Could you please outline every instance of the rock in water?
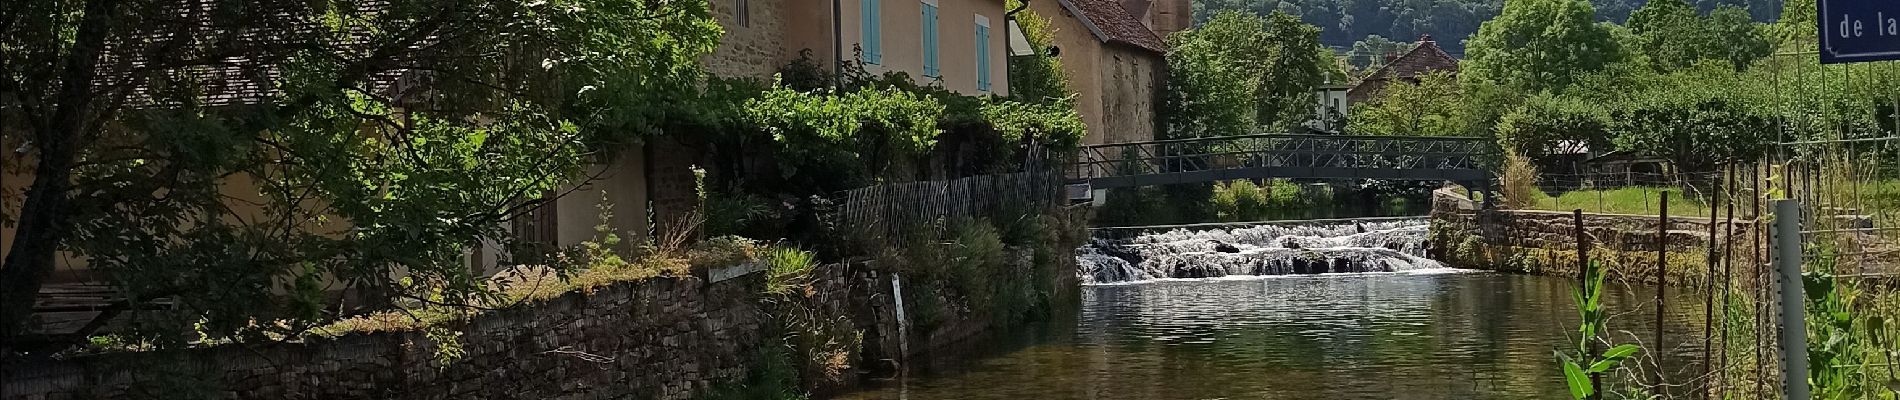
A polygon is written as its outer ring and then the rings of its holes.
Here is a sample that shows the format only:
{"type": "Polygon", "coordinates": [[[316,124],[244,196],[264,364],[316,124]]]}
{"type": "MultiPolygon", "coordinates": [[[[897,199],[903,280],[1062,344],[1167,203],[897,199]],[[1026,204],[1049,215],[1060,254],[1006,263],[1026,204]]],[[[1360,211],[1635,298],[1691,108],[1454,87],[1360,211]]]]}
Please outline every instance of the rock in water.
{"type": "Polygon", "coordinates": [[[1240,252],[1240,248],[1234,245],[1216,240],[1211,242],[1215,243],[1214,251],[1222,253],[1236,253],[1240,252]]]}

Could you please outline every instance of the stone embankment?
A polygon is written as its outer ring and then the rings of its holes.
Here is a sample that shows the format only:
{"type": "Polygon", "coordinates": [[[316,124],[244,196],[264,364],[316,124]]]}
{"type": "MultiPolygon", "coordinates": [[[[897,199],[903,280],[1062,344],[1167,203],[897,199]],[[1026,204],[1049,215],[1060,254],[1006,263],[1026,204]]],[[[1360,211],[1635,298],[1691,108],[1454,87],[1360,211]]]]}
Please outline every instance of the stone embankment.
{"type": "MultiPolygon", "coordinates": [[[[1482,209],[1474,202],[1450,190],[1440,190],[1433,193],[1429,255],[1453,267],[1571,276],[1577,274],[1577,223],[1573,213],[1535,210],[1482,209]]],[[[1607,265],[1612,277],[1634,281],[1654,282],[1659,229],[1664,222],[1658,216],[1584,213],[1583,230],[1595,247],[1590,257],[1607,265]]],[[[1679,216],[1668,219],[1664,238],[1666,279],[1672,284],[1701,285],[1710,281],[1710,222],[1707,216],[1679,216]]],[[[1757,223],[1737,219],[1732,226],[1724,220],[1715,222],[1716,258],[1715,270],[1718,275],[1728,267],[1740,281],[1748,281],[1755,261],[1766,256],[1757,254],[1756,240],[1767,242],[1757,223]]]]}
{"type": "MultiPolygon", "coordinates": [[[[441,324],[434,334],[423,331],[369,332],[291,342],[231,344],[177,350],[105,353],[57,359],[5,360],[3,400],[192,398],[279,399],[692,399],[720,387],[738,384],[761,364],[760,350],[768,335],[778,335],[761,273],[753,273],[711,283],[708,276],[662,277],[616,283],[586,291],[574,291],[551,299],[485,312],[468,320],[441,324]]],[[[889,368],[902,360],[988,331],[990,318],[962,312],[936,316],[932,328],[923,331],[898,322],[891,277],[865,262],[817,266],[804,307],[821,320],[846,322],[862,341],[853,345],[843,379],[805,388],[821,392],[840,389],[856,381],[856,372],[889,368]]],[[[1011,256],[1012,265],[1032,262],[1027,256],[1011,256]]],[[[1026,250],[1010,249],[1008,255],[1028,255],[1026,250]]]]}

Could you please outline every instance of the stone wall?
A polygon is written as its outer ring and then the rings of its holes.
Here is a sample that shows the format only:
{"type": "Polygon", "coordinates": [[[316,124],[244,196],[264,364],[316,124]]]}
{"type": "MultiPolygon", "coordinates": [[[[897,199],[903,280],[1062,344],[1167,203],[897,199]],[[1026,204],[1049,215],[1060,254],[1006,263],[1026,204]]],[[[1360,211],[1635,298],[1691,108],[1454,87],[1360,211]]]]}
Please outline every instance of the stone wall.
{"type": "Polygon", "coordinates": [[[5,366],[5,399],[241,398],[246,399],[569,399],[624,398],[687,399],[701,390],[745,376],[761,338],[762,314],[756,295],[762,280],[756,275],[709,285],[698,278],[660,278],[610,285],[587,293],[575,292],[539,303],[495,311],[449,327],[459,334],[460,358],[440,364],[436,353],[445,348],[422,332],[381,332],[294,343],[219,346],[167,352],[123,353],[34,362],[9,361],[5,366]]]}
{"type": "MultiPolygon", "coordinates": [[[[1432,257],[1454,267],[1573,276],[1577,273],[1577,239],[1575,216],[1569,212],[1494,209],[1482,210],[1473,202],[1456,193],[1442,190],[1435,192],[1431,216],[1430,251],[1432,257]]],[[[1636,281],[1653,282],[1656,268],[1657,233],[1662,222],[1658,216],[1585,213],[1583,225],[1596,249],[1589,255],[1609,267],[1610,275],[1636,281]]],[[[1673,284],[1698,285],[1709,280],[1709,221],[1706,216],[1670,217],[1666,234],[1665,278],[1673,284]]],[[[1725,221],[1716,221],[1717,260],[1730,260],[1716,265],[1716,277],[1726,268],[1738,268],[1731,275],[1746,278],[1756,259],[1754,241],[1758,224],[1738,219],[1732,227],[1725,221]]]]}
{"type": "MultiPolygon", "coordinates": [[[[645,145],[647,197],[650,201],[653,220],[654,240],[665,240],[671,236],[669,230],[699,227],[687,220],[698,211],[700,195],[693,168],[707,168],[707,162],[703,143],[685,135],[667,135],[649,139],[645,145]]],[[[686,237],[696,237],[698,232],[688,233],[686,237]]]]}
{"type": "Polygon", "coordinates": [[[1101,115],[1101,125],[1088,127],[1101,131],[1109,143],[1148,141],[1157,139],[1159,101],[1163,83],[1161,70],[1165,68],[1165,62],[1159,54],[1127,45],[1103,44],[1100,63],[1103,75],[1096,79],[1100,79],[1101,115]]]}
{"type": "Polygon", "coordinates": [[[710,75],[731,78],[755,78],[769,81],[788,55],[782,54],[784,49],[786,2],[791,0],[712,0],[709,4],[713,16],[725,31],[713,53],[704,57],[701,63],[710,75]]]}
{"type": "MultiPolygon", "coordinates": [[[[376,332],[291,343],[237,344],[171,351],[115,353],[50,360],[6,360],[0,400],[194,398],[263,399],[691,399],[715,388],[741,383],[762,358],[756,353],[770,335],[781,335],[773,306],[761,296],[765,274],[755,273],[711,284],[699,277],[668,277],[621,283],[482,314],[472,320],[445,325],[460,345],[444,346],[424,332],[376,332]],[[443,363],[438,354],[455,348],[463,354],[443,363]]],[[[866,370],[887,375],[907,360],[989,332],[991,318],[962,311],[948,313],[934,329],[899,328],[890,274],[867,260],[819,266],[813,271],[810,291],[797,298],[813,320],[844,324],[862,338],[843,374],[824,380],[805,371],[802,389],[821,394],[849,389],[866,370]]],[[[1029,271],[1034,260],[1031,249],[1008,248],[1008,259],[1017,272],[1029,271]]],[[[1072,274],[1053,282],[1057,296],[1074,297],[1076,280],[1072,274]]],[[[906,279],[902,289],[912,295],[946,296],[906,279]]]]}

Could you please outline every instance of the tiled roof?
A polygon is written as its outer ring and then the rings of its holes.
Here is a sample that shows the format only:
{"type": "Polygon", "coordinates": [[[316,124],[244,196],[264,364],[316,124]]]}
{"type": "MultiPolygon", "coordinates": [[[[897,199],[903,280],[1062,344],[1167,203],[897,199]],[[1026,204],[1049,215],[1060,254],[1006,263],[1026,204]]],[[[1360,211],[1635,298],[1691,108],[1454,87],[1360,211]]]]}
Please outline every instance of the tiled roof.
{"type": "Polygon", "coordinates": [[[1059,0],[1062,5],[1080,18],[1098,39],[1107,43],[1120,43],[1159,53],[1166,51],[1166,47],[1158,36],[1118,2],[1114,0],[1059,0]]]}
{"type": "Polygon", "coordinates": [[[1412,50],[1386,64],[1363,79],[1348,92],[1348,101],[1359,102],[1371,98],[1392,79],[1400,79],[1408,81],[1416,80],[1419,76],[1434,72],[1447,71],[1455,75],[1459,70],[1459,61],[1448,54],[1438,47],[1429,35],[1424,35],[1412,50]]]}

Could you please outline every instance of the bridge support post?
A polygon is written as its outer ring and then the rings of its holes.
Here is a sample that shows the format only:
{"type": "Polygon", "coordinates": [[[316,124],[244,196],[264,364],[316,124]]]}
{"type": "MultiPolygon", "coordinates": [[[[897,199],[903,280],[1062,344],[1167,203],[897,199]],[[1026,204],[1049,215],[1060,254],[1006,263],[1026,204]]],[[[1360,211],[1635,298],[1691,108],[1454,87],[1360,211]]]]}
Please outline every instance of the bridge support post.
{"type": "Polygon", "coordinates": [[[1478,186],[1483,196],[1481,208],[1487,210],[1495,208],[1495,193],[1493,190],[1490,179],[1486,179],[1479,182],[1478,186]]]}

